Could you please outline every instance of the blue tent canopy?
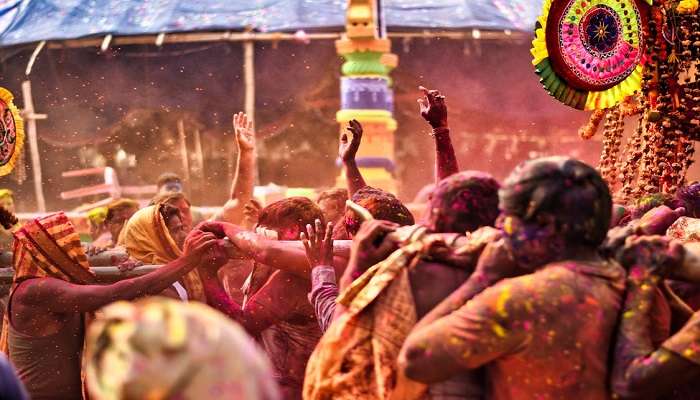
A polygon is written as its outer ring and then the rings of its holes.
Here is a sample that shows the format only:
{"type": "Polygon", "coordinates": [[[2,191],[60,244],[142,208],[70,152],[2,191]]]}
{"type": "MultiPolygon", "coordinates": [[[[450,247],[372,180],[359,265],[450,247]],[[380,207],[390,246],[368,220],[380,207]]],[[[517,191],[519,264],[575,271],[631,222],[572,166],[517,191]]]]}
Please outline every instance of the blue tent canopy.
{"type": "MultiPolygon", "coordinates": [[[[199,0],[195,1],[173,0],[0,0],[0,47],[47,40],[72,39],[110,34],[117,35],[140,35],[176,32],[240,30],[250,27],[262,32],[287,31],[314,29],[341,30],[344,24],[346,0],[199,0]]],[[[531,30],[540,11],[541,0],[384,0],[382,4],[389,28],[453,29],[468,28],[521,31],[531,30]]]]}

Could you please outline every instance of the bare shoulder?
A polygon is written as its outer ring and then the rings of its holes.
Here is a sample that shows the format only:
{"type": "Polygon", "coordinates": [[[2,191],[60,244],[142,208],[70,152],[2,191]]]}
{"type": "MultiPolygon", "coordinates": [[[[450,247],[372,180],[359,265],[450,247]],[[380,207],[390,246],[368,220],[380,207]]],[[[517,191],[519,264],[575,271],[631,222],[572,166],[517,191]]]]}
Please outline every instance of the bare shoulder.
{"type": "Polygon", "coordinates": [[[422,260],[418,263],[415,268],[411,269],[410,274],[411,287],[419,317],[425,315],[464,283],[469,278],[470,273],[461,269],[440,263],[422,260]]]}

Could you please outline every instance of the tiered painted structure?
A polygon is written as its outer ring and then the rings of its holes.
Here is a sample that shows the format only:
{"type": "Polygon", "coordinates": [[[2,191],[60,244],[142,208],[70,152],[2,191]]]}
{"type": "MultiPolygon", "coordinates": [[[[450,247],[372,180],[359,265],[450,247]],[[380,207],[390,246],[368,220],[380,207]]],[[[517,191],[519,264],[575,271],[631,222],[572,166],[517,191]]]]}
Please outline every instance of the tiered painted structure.
{"type": "MultiPolygon", "coordinates": [[[[395,164],[394,160],[395,146],[394,134],[397,124],[393,116],[393,93],[390,72],[398,64],[398,56],[390,53],[391,45],[382,28],[380,11],[376,0],[349,0],[346,18],[346,32],[340,40],[336,41],[337,53],[345,58],[345,62],[342,67],[341,90],[341,109],[336,116],[342,135],[349,120],[356,119],[362,124],[364,129],[363,140],[357,156],[357,162],[367,183],[395,193],[398,189],[394,176],[395,164]]],[[[341,175],[339,184],[344,186],[344,176],[341,175]]]]}

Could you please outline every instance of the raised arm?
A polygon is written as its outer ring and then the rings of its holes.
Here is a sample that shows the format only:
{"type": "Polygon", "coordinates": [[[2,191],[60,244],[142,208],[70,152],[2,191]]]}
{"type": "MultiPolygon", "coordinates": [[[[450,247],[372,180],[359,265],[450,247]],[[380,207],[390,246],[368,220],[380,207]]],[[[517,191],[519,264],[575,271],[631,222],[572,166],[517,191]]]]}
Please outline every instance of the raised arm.
{"type": "Polygon", "coordinates": [[[348,133],[343,133],[340,139],[339,154],[345,168],[348,192],[350,197],[360,189],[367,185],[362,175],[356,162],[356,155],[361,143],[363,131],[361,124],[356,120],[351,120],[347,129],[353,136],[348,142],[348,133]]]}
{"type": "Polygon", "coordinates": [[[445,102],[445,97],[436,90],[429,90],[421,86],[420,89],[426,97],[418,99],[421,116],[432,126],[432,132],[431,136],[435,139],[436,153],[436,183],[458,172],[459,168],[454,149],[451,141],[449,128],[447,121],[447,108],[445,102]]]}
{"type": "Polygon", "coordinates": [[[333,229],[333,224],[329,223],[325,230],[320,221],[316,219],[315,226],[307,225],[307,232],[300,235],[305,248],[308,261],[311,268],[311,291],[308,296],[322,332],[326,331],[332,322],[336,307],[336,300],[339,294],[338,284],[333,266],[333,241],[332,237],[333,229]]]}
{"type": "MultiPolygon", "coordinates": [[[[669,244],[667,240],[659,237],[629,239],[618,258],[629,270],[627,282],[627,292],[616,343],[612,379],[613,392],[620,398],[654,398],[658,395],[670,392],[673,388],[690,380],[700,378],[700,366],[696,365],[664,347],[655,350],[651,337],[651,320],[650,311],[656,289],[660,281],[659,275],[664,275],[671,265],[677,266],[682,258],[682,251],[678,245],[669,244]]],[[[683,330],[668,340],[673,341],[676,336],[682,334],[683,330]]]]}
{"type": "Polygon", "coordinates": [[[159,294],[170,286],[182,276],[196,267],[200,258],[217,242],[213,234],[194,231],[186,240],[183,256],[148,274],[138,277],[124,280],[108,285],[80,285],[53,278],[40,278],[27,281],[19,286],[15,295],[23,304],[40,306],[48,311],[57,313],[92,312],[112,302],[119,300],[130,300],[143,296],[159,294]]]}
{"type": "Polygon", "coordinates": [[[215,219],[232,223],[239,224],[243,222],[245,216],[244,211],[246,204],[253,199],[253,191],[255,183],[256,159],[255,149],[256,143],[255,132],[253,126],[253,121],[245,114],[241,112],[233,116],[233,124],[235,136],[238,148],[238,154],[236,174],[231,188],[230,197],[220,212],[215,217],[215,219]]]}

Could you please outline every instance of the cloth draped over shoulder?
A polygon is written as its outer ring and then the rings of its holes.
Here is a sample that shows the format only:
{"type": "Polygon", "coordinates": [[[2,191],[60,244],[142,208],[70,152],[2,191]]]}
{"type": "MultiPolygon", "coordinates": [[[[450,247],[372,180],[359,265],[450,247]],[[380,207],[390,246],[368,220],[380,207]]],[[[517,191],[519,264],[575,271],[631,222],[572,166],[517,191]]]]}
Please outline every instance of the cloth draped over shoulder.
{"type": "MultiPolygon", "coordinates": [[[[125,248],[130,256],[146,264],[156,265],[169,263],[181,256],[182,252],[170,235],[165,222],[160,212],[161,205],[154,205],[140,210],[131,217],[120,234],[118,245],[125,248]]],[[[202,302],[206,301],[203,284],[198,272],[194,269],[182,278],[189,299],[202,302]]]]}
{"type": "Polygon", "coordinates": [[[494,228],[484,227],[472,233],[467,233],[465,242],[458,244],[456,234],[447,242],[444,235],[427,235],[424,227],[403,227],[399,233],[404,245],[385,260],[370,268],[341,293],[337,301],[347,310],[334,321],[321,339],[309,360],[307,366],[303,392],[305,400],[346,399],[386,399],[407,400],[423,398],[427,390],[426,385],[410,380],[399,373],[397,362],[399,352],[406,338],[417,322],[417,313],[409,277],[410,270],[422,259],[433,259],[452,266],[463,266],[473,263],[485,245],[500,236],[500,232],[494,228]]]}
{"type": "MultiPolygon", "coordinates": [[[[96,277],[91,271],[87,256],[82,246],[79,235],[68,218],[62,211],[45,217],[32,220],[28,222],[14,233],[15,238],[13,260],[14,277],[10,292],[10,297],[20,283],[33,278],[53,278],[80,285],[96,283],[96,277]]],[[[0,335],[0,351],[9,356],[9,349],[8,344],[10,323],[7,309],[4,315],[2,331],[0,335]]],[[[81,373],[83,385],[85,376],[81,373]]],[[[89,318],[83,318],[84,322],[89,318]]]]}
{"type": "Polygon", "coordinates": [[[426,385],[412,381],[399,373],[396,362],[403,342],[417,322],[417,315],[409,278],[409,271],[431,248],[430,240],[425,239],[425,229],[417,229],[411,234],[407,244],[379,263],[369,269],[340,294],[337,302],[346,307],[347,311],[334,321],[317,346],[307,365],[303,394],[306,400],[335,399],[419,399],[426,391],[426,385]]]}

